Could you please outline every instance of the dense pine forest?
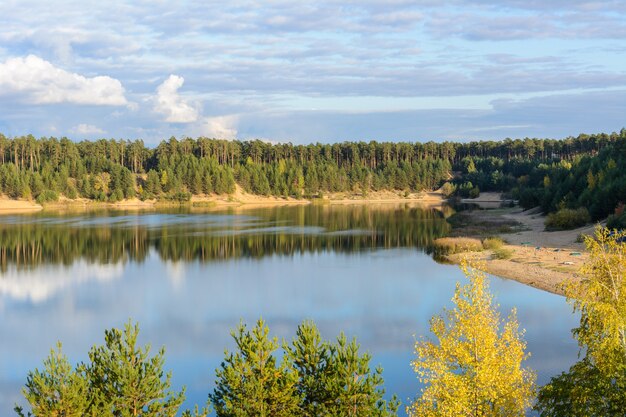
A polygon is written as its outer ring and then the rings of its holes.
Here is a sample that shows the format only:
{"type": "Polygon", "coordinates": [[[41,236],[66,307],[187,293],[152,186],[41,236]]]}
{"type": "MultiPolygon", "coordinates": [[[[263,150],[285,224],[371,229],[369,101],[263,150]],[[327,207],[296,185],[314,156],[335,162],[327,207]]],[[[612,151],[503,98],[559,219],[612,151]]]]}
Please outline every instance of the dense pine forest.
{"type": "Polygon", "coordinates": [[[549,139],[511,139],[462,143],[350,142],[306,145],[272,144],[258,140],[248,141],[231,141],[203,138],[170,139],[151,149],[140,140],[104,140],[74,142],[66,138],[36,138],[29,136],[8,138],[0,134],[0,192],[12,198],[34,199],[42,203],[64,196],[71,199],[78,197],[113,202],[127,198],[187,200],[194,194],[232,194],[237,183],[247,192],[260,195],[314,197],[333,192],[352,192],[366,196],[369,191],[392,190],[416,192],[435,189],[448,182],[444,192],[465,197],[478,195],[482,191],[508,192],[526,208],[540,206],[545,213],[584,208],[592,221],[612,215],[615,221],[621,220],[626,199],[626,128],[617,133],[586,135],[559,140],[549,139]]]}

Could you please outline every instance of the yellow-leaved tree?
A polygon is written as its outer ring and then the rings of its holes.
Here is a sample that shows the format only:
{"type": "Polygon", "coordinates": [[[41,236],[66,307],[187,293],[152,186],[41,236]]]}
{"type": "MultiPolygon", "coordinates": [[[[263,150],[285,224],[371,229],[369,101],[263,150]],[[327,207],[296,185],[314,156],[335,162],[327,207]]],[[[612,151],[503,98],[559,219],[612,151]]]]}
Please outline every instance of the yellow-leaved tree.
{"type": "Polygon", "coordinates": [[[603,371],[612,372],[618,367],[623,366],[626,356],[626,246],[623,242],[626,238],[626,234],[613,232],[606,228],[597,227],[594,237],[586,237],[585,244],[590,257],[581,269],[583,280],[579,283],[574,282],[567,287],[566,293],[575,310],[580,311],[581,315],[580,326],[573,331],[581,347],[585,348],[588,357],[593,360],[597,367],[603,371]]]}
{"type": "Polygon", "coordinates": [[[419,397],[407,408],[409,415],[422,417],[493,416],[523,416],[533,400],[535,389],[535,374],[527,368],[522,367],[522,363],[528,356],[522,332],[519,328],[514,309],[506,322],[502,320],[493,301],[485,274],[464,262],[461,267],[471,282],[463,287],[458,283],[452,300],[455,306],[452,310],[445,309],[443,316],[436,315],[431,319],[430,328],[435,337],[434,341],[423,339],[416,342],[415,349],[417,359],[411,363],[424,387],[419,397]]]}
{"type": "Polygon", "coordinates": [[[585,241],[586,248],[589,253],[589,259],[581,269],[582,280],[571,282],[566,288],[567,299],[574,305],[574,310],[580,312],[580,325],[572,331],[580,346],[582,359],[576,363],[566,372],[561,373],[540,389],[537,403],[535,407],[542,417],[602,417],[626,415],[626,242],[626,233],[613,231],[597,226],[594,236],[586,236],[585,241]]]}

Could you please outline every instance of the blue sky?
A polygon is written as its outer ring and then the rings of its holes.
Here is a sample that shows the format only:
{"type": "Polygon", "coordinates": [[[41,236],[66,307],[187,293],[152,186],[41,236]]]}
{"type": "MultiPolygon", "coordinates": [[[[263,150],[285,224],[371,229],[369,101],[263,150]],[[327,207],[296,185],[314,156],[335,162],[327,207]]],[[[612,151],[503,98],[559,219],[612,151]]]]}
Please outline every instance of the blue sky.
{"type": "Polygon", "coordinates": [[[6,135],[65,136],[75,139],[115,138],[142,139],[150,145],[172,136],[238,138],[300,143],[352,140],[439,140],[500,139],[507,137],[564,137],[581,133],[617,131],[626,126],[626,2],[569,0],[461,0],[451,1],[359,0],[301,2],[290,0],[246,1],[55,1],[3,0],[0,4],[0,131],[6,135]]]}

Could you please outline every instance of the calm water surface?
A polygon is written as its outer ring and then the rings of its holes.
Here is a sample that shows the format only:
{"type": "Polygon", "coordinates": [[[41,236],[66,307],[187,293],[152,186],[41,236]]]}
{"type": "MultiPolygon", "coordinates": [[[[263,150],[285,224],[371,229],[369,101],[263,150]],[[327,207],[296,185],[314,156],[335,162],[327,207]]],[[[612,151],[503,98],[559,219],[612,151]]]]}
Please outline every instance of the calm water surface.
{"type": "MultiPolygon", "coordinates": [[[[72,362],[83,361],[91,345],[103,343],[103,329],[122,326],[129,318],[141,324],[140,340],[155,347],[166,346],[166,368],[173,372],[173,386],[187,385],[187,405],[203,403],[213,387],[215,368],[219,366],[225,348],[234,348],[229,333],[242,319],[250,325],[262,315],[275,336],[291,339],[300,321],[313,318],[326,339],[333,339],[342,331],[357,338],[362,348],[373,355],[372,365],[382,364],[388,393],[396,393],[406,405],[420,389],[410,364],[415,336],[428,335],[428,320],[445,306],[449,307],[456,280],[466,282],[458,267],[438,264],[424,252],[430,241],[449,232],[443,212],[408,206],[381,205],[366,207],[303,206],[239,211],[203,212],[100,212],[73,214],[44,214],[0,217],[0,415],[10,415],[14,403],[22,403],[20,392],[28,371],[40,365],[58,339],[72,362]]],[[[532,355],[527,364],[537,370],[541,384],[576,361],[577,348],[569,330],[577,323],[564,299],[511,281],[493,278],[491,284],[504,316],[515,305],[532,355]]]]}

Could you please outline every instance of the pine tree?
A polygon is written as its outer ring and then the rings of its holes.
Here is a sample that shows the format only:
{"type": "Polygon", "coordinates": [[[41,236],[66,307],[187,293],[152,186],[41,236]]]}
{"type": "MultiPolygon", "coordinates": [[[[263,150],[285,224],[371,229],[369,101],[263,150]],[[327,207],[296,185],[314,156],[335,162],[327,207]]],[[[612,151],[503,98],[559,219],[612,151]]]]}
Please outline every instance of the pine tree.
{"type": "Polygon", "coordinates": [[[369,364],[371,358],[369,354],[359,354],[359,346],[354,339],[349,343],[343,334],[337,338],[337,343],[331,343],[322,340],[319,332],[313,322],[304,322],[298,328],[296,337],[290,346],[285,346],[286,356],[298,375],[297,392],[301,399],[299,415],[306,416],[395,416],[399,405],[395,397],[389,402],[384,400],[382,370],[379,366],[372,373],[369,364]]]}
{"type": "Polygon", "coordinates": [[[286,355],[298,375],[298,381],[296,385],[297,392],[302,401],[300,405],[301,415],[307,417],[327,415],[334,399],[329,389],[329,382],[332,378],[333,371],[332,360],[334,349],[328,342],[322,340],[319,331],[313,322],[307,321],[298,326],[296,337],[289,346],[285,346],[286,355]]]}
{"type": "Polygon", "coordinates": [[[170,392],[170,382],[171,374],[164,375],[163,369],[164,361],[164,348],[160,349],[156,355],[150,357],[150,346],[142,348],[137,346],[137,340],[139,329],[137,324],[133,325],[129,322],[125,324],[124,331],[115,328],[105,331],[105,346],[93,347],[89,353],[90,363],[82,367],[90,382],[90,389],[93,395],[107,412],[116,417],[174,417],[177,413],[180,406],[184,400],[184,390],[178,393],[170,392]]]}
{"type": "Polygon", "coordinates": [[[269,339],[269,330],[263,320],[259,320],[253,330],[249,332],[244,324],[240,324],[237,329],[231,333],[236,343],[238,350],[233,353],[225,352],[226,359],[216,371],[217,380],[214,392],[209,395],[218,417],[289,417],[297,414],[300,400],[296,390],[297,375],[284,360],[279,366],[274,355],[279,346],[277,338],[269,339]]]}
{"type": "MultiPolygon", "coordinates": [[[[44,371],[36,369],[28,374],[26,385],[22,392],[32,410],[27,416],[56,417],[86,417],[90,402],[87,380],[73,369],[68,360],[63,354],[60,342],[56,350],[52,349],[48,358],[44,360],[44,371]]],[[[22,408],[16,406],[15,410],[19,416],[25,417],[22,408]]]]}
{"type": "Polygon", "coordinates": [[[395,396],[388,404],[383,398],[385,392],[383,388],[382,368],[378,367],[372,372],[369,365],[371,357],[368,353],[359,355],[359,346],[354,338],[349,343],[343,332],[338,338],[332,361],[332,375],[328,382],[331,396],[335,399],[329,407],[331,416],[367,417],[371,416],[390,417],[396,415],[399,404],[395,396]]]}
{"type": "Polygon", "coordinates": [[[412,364],[421,382],[425,384],[420,396],[407,410],[411,416],[472,416],[497,417],[524,416],[534,394],[534,373],[522,367],[523,360],[528,356],[525,352],[525,344],[513,310],[507,322],[503,323],[495,306],[484,274],[464,264],[463,269],[471,282],[465,286],[458,284],[452,300],[456,308],[444,311],[446,317],[434,316],[431,320],[430,329],[437,341],[419,340],[415,347],[417,358],[412,364]]]}

